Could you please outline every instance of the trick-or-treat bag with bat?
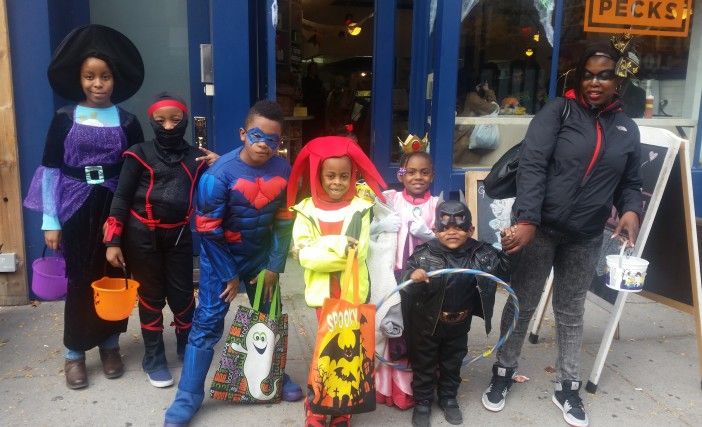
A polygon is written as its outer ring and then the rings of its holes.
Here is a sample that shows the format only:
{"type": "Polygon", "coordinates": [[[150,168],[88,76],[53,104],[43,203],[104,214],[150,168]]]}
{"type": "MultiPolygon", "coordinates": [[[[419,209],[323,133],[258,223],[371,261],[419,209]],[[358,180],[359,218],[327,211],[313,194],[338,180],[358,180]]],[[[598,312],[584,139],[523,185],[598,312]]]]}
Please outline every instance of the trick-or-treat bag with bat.
{"type": "Polygon", "coordinates": [[[355,248],[350,247],[345,271],[342,277],[341,287],[353,286],[353,301],[327,298],[322,307],[314,351],[308,377],[308,402],[313,413],[332,415],[339,415],[369,412],[375,410],[376,403],[373,373],[374,369],[375,334],[375,306],[371,304],[360,304],[358,285],[358,261],[355,248]]]}
{"type": "Polygon", "coordinates": [[[236,403],[276,403],[281,401],[287,349],[288,327],[287,315],[281,313],[280,292],[279,284],[275,285],[268,314],[262,313],[260,309],[263,286],[263,271],[259,275],[253,307],[239,306],[230,329],[222,355],[219,368],[215,372],[210,391],[210,396],[215,399],[229,401],[236,403]]]}

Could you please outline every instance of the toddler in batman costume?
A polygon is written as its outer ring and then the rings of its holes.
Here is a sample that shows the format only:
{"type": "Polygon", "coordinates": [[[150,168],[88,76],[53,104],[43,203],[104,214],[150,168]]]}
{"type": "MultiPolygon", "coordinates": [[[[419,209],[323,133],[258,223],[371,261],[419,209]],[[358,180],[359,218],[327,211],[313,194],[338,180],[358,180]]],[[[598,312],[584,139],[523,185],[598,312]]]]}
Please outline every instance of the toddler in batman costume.
{"type": "Polygon", "coordinates": [[[504,280],[508,279],[508,262],[505,254],[486,243],[474,240],[471,213],[463,203],[456,201],[446,201],[437,205],[435,219],[435,234],[437,238],[417,247],[406,263],[403,273],[403,280],[411,279],[415,282],[402,291],[403,317],[408,340],[410,362],[413,372],[412,389],[416,404],[412,418],[413,426],[430,426],[431,405],[436,387],[440,405],[447,421],[452,424],[462,424],[462,415],[456,398],[460,381],[460,370],[467,351],[467,338],[472,316],[481,316],[485,321],[486,333],[490,333],[496,287],[494,283],[477,279],[473,276],[459,274],[445,275],[429,278],[426,272],[447,268],[467,268],[480,270],[494,275],[504,280]],[[436,369],[440,372],[437,385],[436,369]]]}

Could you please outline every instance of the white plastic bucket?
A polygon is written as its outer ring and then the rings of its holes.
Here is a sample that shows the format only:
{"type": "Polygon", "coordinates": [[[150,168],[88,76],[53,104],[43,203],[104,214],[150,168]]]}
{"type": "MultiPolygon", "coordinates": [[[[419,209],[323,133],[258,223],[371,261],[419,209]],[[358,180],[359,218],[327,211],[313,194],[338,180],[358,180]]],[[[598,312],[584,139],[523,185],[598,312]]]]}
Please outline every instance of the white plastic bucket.
{"type": "Polygon", "coordinates": [[[624,255],[624,251],[626,247],[626,241],[622,246],[619,255],[606,255],[606,261],[609,273],[607,287],[622,292],[640,292],[643,288],[647,269],[649,262],[642,258],[624,255]]]}

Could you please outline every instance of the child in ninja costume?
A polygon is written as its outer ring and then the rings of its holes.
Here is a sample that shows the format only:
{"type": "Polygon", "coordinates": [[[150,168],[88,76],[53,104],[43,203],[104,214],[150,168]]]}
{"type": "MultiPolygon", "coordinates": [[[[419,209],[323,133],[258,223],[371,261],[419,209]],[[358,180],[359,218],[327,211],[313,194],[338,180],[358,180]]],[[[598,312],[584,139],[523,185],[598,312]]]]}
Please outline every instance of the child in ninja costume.
{"type": "MultiPolygon", "coordinates": [[[[255,295],[255,282],[260,272],[264,271],[265,304],[260,310],[267,314],[270,304],[271,290],[278,280],[278,276],[284,269],[290,242],[292,215],[285,204],[285,194],[290,168],[288,161],[276,155],[281,139],[283,114],[277,103],[263,100],[256,103],[249,111],[239,135],[244,145],[224,155],[202,176],[198,185],[195,219],[196,229],[201,238],[199,299],[185,351],[183,368],[175,399],[165,413],[165,426],[187,425],[201,406],[204,396],[204,382],[214,354],[213,347],[222,337],[225,316],[233,299],[237,294],[240,283],[244,283],[251,303],[255,295]]],[[[283,400],[294,401],[302,398],[302,389],[285,374],[282,395],[283,400]]]]}
{"type": "Polygon", "coordinates": [[[138,51],[128,38],[114,29],[99,25],[88,25],[75,29],[67,35],[55,51],[48,70],[49,81],[57,94],[78,104],[61,107],[53,117],[48,133],[41,166],[37,169],[24,202],[26,207],[43,213],[42,227],[46,246],[53,250],[61,249],[66,262],[68,285],[64,313],[65,374],[67,386],[72,389],[88,387],[84,352],[98,345],[104,373],[107,378],[117,378],[123,374],[124,368],[119,350],[119,333],[126,331],[127,321],[107,321],[99,318],[95,310],[91,283],[106,275],[119,278],[122,272],[109,266],[105,258],[105,246],[102,241],[102,225],[106,220],[122,165],[121,153],[128,147],[143,140],[142,130],[136,117],[115,105],[129,98],[137,92],[143,80],[144,72],[142,60],[138,51]]]}
{"type": "MultiPolygon", "coordinates": [[[[379,173],[355,141],[342,135],[315,138],[307,143],[296,158],[290,178],[291,184],[288,188],[288,204],[294,204],[298,191],[297,183],[301,178],[303,191],[309,189],[311,195],[290,208],[297,213],[293,228],[294,254],[304,269],[305,299],[307,305],[315,309],[319,319],[324,299],[337,298],[353,301],[353,289],[341,289],[343,271],[347,261],[347,250],[350,245],[356,245],[359,267],[359,291],[360,301],[364,302],[368,300],[370,292],[366,259],[369,245],[371,208],[372,203],[356,195],[356,180],[361,172],[366,182],[379,198],[384,201],[381,191],[386,185],[379,173]],[[361,215],[360,235],[357,239],[346,235],[353,218],[361,215]]],[[[326,416],[312,412],[306,399],[306,426],[316,427],[325,426],[326,416]]],[[[351,415],[343,415],[331,418],[330,426],[350,426],[351,415]]]]}
{"type": "MultiPolygon", "coordinates": [[[[414,251],[417,246],[434,238],[433,228],[435,210],[440,198],[431,195],[429,188],[434,176],[433,165],[430,155],[423,151],[413,151],[402,155],[397,177],[404,187],[403,191],[388,190],[383,193],[393,213],[382,218],[375,217],[371,225],[371,235],[375,237],[381,233],[397,233],[397,248],[394,259],[395,278],[399,277],[407,259],[414,251]]],[[[405,410],[415,405],[411,390],[412,373],[400,371],[385,364],[378,364],[375,377],[377,402],[405,410]]],[[[383,334],[382,338],[387,338],[385,348],[377,350],[387,358],[405,364],[406,344],[401,336],[407,333],[402,321],[399,295],[395,294],[386,303],[394,303],[377,326],[383,334]]],[[[377,290],[372,299],[381,298],[392,291],[392,283],[376,283],[377,290]]]]}
{"type": "Polygon", "coordinates": [[[412,389],[416,405],[412,417],[412,424],[416,427],[430,427],[431,406],[435,391],[446,420],[451,424],[458,425],[463,421],[457,398],[462,362],[467,353],[467,338],[472,316],[481,316],[485,321],[486,333],[490,333],[496,286],[493,282],[461,274],[445,275],[429,278],[427,272],[447,268],[467,268],[480,270],[496,276],[504,280],[508,280],[509,265],[505,254],[487,243],[474,240],[471,213],[463,203],[456,201],[444,201],[436,207],[434,232],[437,238],[417,247],[407,261],[402,279],[415,281],[401,292],[405,327],[408,332],[409,358],[413,370],[412,389]]]}
{"type": "Polygon", "coordinates": [[[195,307],[192,262],[192,235],[189,224],[194,209],[192,204],[195,187],[207,163],[213,163],[218,155],[202,148],[205,155],[184,140],[188,120],[186,103],[179,97],[163,92],[158,95],[148,110],[149,121],[156,135],[153,140],[134,145],[123,153],[124,163],[105,227],[104,240],[107,247],[106,258],[115,267],[127,267],[135,280],[139,282],[139,313],[145,350],[142,366],[151,384],[156,387],[167,387],[173,384],[173,379],[168,369],[163,339],[163,308],[167,302],[173,313],[178,355],[183,357],[195,307]]]}

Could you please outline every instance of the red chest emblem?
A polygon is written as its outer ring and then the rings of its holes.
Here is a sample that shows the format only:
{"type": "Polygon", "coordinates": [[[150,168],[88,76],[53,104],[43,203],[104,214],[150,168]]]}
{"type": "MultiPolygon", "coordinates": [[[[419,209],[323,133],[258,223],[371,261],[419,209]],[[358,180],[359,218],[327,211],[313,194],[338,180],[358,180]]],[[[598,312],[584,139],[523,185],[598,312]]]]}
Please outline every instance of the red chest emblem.
{"type": "Polygon", "coordinates": [[[266,180],[262,178],[258,178],[254,181],[241,178],[238,180],[232,189],[240,192],[256,209],[260,209],[274,200],[286,187],[287,181],[283,178],[278,176],[266,180]]]}

